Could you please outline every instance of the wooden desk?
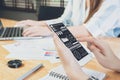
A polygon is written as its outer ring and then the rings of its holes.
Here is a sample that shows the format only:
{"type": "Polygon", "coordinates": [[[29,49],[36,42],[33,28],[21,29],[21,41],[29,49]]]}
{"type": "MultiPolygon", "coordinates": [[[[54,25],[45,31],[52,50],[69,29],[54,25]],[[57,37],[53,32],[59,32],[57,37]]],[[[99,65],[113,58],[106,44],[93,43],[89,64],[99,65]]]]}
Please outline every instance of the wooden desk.
{"type": "MultiPolygon", "coordinates": [[[[44,65],[44,67],[33,74],[27,78],[25,79],[28,80],[37,80],[42,77],[46,75],[50,69],[52,69],[54,67],[59,65],[60,63],[53,64],[46,60],[23,60],[23,64],[24,64],[23,66],[17,69],[12,69],[7,66],[7,62],[11,59],[7,59],[4,57],[10,53],[2,47],[1,46],[3,44],[7,44],[15,42],[13,41],[0,41],[0,76],[0,80],[15,80],[22,75],[31,69],[35,66],[40,63],[43,63],[44,65]]],[[[86,63],[85,67],[96,70],[103,72],[105,72],[107,74],[107,78],[104,80],[120,80],[120,73],[115,72],[104,68],[95,60],[97,59],[95,59],[91,60],[87,65],[86,63]]],[[[105,38],[104,40],[109,43],[111,47],[115,53],[116,55],[120,57],[120,39],[118,38],[105,38]]],[[[5,27],[6,26],[13,26],[16,22],[17,21],[5,19],[2,19],[2,21],[5,27]]],[[[111,63],[112,65],[112,62],[111,63]]]]}

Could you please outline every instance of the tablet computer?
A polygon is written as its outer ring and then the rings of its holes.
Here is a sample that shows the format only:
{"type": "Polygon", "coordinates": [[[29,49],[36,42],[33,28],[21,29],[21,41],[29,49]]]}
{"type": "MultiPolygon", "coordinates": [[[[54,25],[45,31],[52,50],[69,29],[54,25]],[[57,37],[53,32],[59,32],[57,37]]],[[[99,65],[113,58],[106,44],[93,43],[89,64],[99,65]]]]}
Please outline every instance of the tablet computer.
{"type": "Polygon", "coordinates": [[[93,56],[92,55],[90,51],[82,44],[78,41],[76,39],[72,34],[63,23],[54,23],[56,24],[51,24],[50,23],[49,28],[57,34],[60,39],[69,50],[70,48],[70,50],[73,54],[76,59],[77,59],[78,63],[82,66],[92,59],[93,56]]]}

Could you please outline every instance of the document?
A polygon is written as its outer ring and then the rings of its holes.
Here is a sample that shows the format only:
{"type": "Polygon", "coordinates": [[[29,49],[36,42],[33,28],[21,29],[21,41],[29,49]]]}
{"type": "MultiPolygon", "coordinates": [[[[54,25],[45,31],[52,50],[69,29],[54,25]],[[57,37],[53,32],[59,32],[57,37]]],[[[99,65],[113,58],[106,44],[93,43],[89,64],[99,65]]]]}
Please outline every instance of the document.
{"type": "MultiPolygon", "coordinates": [[[[41,80],[70,80],[66,74],[64,70],[63,66],[60,66],[56,67],[54,69],[50,70],[48,74],[42,78],[38,79],[41,80]]],[[[107,76],[106,75],[105,73],[94,70],[83,67],[82,70],[83,72],[89,76],[94,76],[95,77],[99,80],[105,80],[103,79],[107,76]]]]}
{"type": "Polygon", "coordinates": [[[5,57],[8,58],[12,58],[23,59],[27,60],[25,59],[36,59],[41,60],[45,59],[43,60],[48,59],[50,59],[54,57],[56,57],[56,55],[55,46],[52,38],[51,37],[47,37],[47,38],[38,39],[28,40],[17,40],[15,43],[6,45],[1,45],[10,53],[5,57]]]}

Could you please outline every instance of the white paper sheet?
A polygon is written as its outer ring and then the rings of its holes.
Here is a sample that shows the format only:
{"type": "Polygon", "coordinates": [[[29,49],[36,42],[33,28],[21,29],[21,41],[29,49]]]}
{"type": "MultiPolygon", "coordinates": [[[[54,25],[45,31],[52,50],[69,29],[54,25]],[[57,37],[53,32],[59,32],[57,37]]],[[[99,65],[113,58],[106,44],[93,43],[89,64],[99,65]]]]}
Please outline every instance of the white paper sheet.
{"type": "Polygon", "coordinates": [[[53,40],[51,37],[47,37],[49,38],[44,38],[37,40],[39,39],[29,40],[19,40],[12,44],[4,45],[2,45],[4,48],[8,50],[10,54],[7,56],[6,57],[6,58],[10,58],[25,59],[40,59],[38,60],[45,59],[49,59],[53,57],[55,57],[55,55],[49,56],[45,56],[45,51],[54,51],[55,53],[55,48],[53,40]]]}

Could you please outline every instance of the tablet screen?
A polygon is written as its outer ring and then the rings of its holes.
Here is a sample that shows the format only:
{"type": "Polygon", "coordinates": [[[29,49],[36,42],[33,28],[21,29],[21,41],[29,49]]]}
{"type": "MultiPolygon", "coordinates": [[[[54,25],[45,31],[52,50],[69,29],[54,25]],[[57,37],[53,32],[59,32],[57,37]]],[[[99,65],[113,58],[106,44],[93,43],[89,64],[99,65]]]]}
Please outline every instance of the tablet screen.
{"type": "Polygon", "coordinates": [[[75,57],[78,61],[87,55],[88,55],[88,53],[84,48],[76,39],[67,28],[63,23],[55,23],[57,24],[53,24],[49,25],[52,30],[57,34],[60,39],[65,45],[65,46],[69,48],[75,57]]]}

